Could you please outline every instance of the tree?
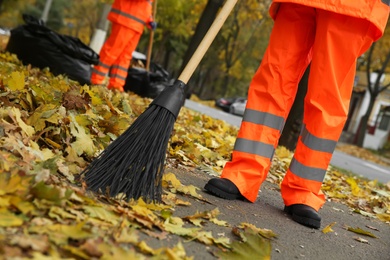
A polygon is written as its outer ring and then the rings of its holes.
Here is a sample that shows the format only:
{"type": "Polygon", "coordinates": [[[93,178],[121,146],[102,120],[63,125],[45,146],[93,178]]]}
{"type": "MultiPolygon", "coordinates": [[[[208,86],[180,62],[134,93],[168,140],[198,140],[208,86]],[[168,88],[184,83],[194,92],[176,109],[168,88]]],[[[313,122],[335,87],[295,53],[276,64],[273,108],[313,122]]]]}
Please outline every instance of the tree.
{"type": "MultiPolygon", "coordinates": [[[[64,14],[64,10],[69,7],[71,3],[69,1],[65,0],[56,0],[58,1],[53,1],[51,6],[50,11],[48,14],[48,19],[46,23],[47,27],[48,27],[56,31],[60,30],[63,26],[64,14]]],[[[37,0],[35,4],[36,5],[29,5],[25,10],[25,12],[38,18],[41,18],[43,12],[45,8],[46,2],[46,0],[37,0]]]]}
{"type": "Polygon", "coordinates": [[[269,18],[267,13],[269,1],[262,2],[251,0],[239,1],[214,41],[201,63],[193,80],[195,83],[195,92],[202,98],[212,98],[216,95],[220,95],[224,96],[231,95],[246,95],[247,90],[250,80],[259,64],[260,59],[263,54],[268,41],[268,31],[265,27],[269,18]]]}
{"type": "MultiPolygon", "coordinates": [[[[216,16],[224,1],[225,0],[208,0],[207,4],[203,11],[195,30],[195,32],[191,39],[190,43],[184,56],[181,67],[179,71],[179,76],[189,61],[209,29],[214,21],[216,16]]],[[[191,95],[192,89],[188,83],[188,93],[191,95]]]]}
{"type": "Polygon", "coordinates": [[[384,74],[386,69],[389,64],[390,60],[390,50],[384,55],[385,59],[381,65],[380,69],[376,70],[376,78],[374,83],[372,79],[373,75],[371,72],[373,71],[372,66],[373,59],[375,47],[377,43],[375,42],[371,47],[368,54],[367,61],[366,71],[368,86],[368,90],[370,97],[369,104],[365,113],[361,119],[358,130],[357,137],[356,146],[362,147],[364,143],[365,135],[367,131],[368,123],[371,114],[374,107],[375,101],[379,94],[385,90],[390,87],[390,83],[381,87],[381,79],[384,74]]]}
{"type": "MultiPolygon", "coordinates": [[[[250,51],[256,45],[255,42],[257,42],[255,37],[259,29],[264,22],[268,12],[268,5],[261,5],[258,1],[249,0],[245,1],[240,1],[236,9],[232,13],[228,29],[223,32],[224,41],[223,59],[223,79],[222,84],[225,86],[229,86],[231,81],[231,76],[236,73],[233,69],[241,70],[241,62],[245,52],[250,51]]],[[[224,95],[228,94],[228,90],[226,87],[224,95]]],[[[244,86],[246,93],[247,86],[244,86]]]]}
{"type": "MultiPolygon", "coordinates": [[[[158,1],[156,19],[158,25],[154,35],[154,49],[152,53],[152,60],[160,64],[173,75],[177,75],[182,63],[181,61],[187,48],[188,44],[193,33],[196,25],[199,19],[199,15],[202,11],[206,3],[206,0],[198,1],[187,1],[166,0],[162,1],[158,1]]],[[[146,32],[141,39],[137,49],[138,50],[145,53],[147,49],[149,38],[146,32]]]]}
{"type": "Polygon", "coordinates": [[[31,6],[35,4],[35,0],[2,0],[0,4],[0,26],[4,28],[13,28],[22,23],[22,14],[26,9],[29,6],[31,6]]]}
{"type": "Polygon", "coordinates": [[[214,20],[220,8],[222,7],[224,0],[208,0],[206,7],[205,7],[199,20],[196,27],[195,32],[192,37],[186,52],[184,56],[180,70],[180,74],[185,66],[191,58],[194,52],[196,51],[197,47],[203,39],[214,20]]]}

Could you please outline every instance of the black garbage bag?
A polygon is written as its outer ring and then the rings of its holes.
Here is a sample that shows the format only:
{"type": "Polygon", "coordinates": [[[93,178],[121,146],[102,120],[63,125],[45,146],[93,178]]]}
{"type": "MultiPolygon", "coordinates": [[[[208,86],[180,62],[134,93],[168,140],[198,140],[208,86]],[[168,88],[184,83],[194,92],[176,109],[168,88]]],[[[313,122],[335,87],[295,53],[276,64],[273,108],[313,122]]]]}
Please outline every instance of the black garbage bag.
{"type": "Polygon", "coordinates": [[[70,36],[58,34],[45,26],[43,21],[29,15],[24,14],[23,18],[26,24],[17,27],[11,30],[11,35],[8,43],[6,47],[6,51],[16,54],[19,60],[26,64],[30,64],[35,67],[43,69],[48,67],[54,75],[65,74],[71,79],[77,81],[82,84],[90,84],[91,68],[91,64],[97,64],[99,61],[99,55],[77,38],[70,36]]]}
{"type": "MultiPolygon", "coordinates": [[[[143,97],[156,98],[167,86],[171,85],[170,74],[159,65],[155,63],[151,63],[150,70],[148,72],[145,68],[139,67],[129,67],[128,74],[124,88],[125,91],[130,91],[135,93],[143,97]]],[[[146,62],[145,60],[141,62],[146,62]]]]}

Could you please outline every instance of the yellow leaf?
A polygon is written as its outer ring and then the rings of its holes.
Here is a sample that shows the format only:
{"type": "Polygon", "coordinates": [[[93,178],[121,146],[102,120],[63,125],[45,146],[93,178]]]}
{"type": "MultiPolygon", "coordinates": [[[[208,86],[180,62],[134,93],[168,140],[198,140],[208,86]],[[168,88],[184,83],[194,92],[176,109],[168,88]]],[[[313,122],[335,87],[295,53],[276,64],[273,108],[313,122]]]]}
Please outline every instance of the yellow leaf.
{"type": "Polygon", "coordinates": [[[135,229],[127,228],[122,228],[121,227],[120,232],[114,234],[115,241],[119,243],[130,243],[134,244],[137,243],[139,238],[137,233],[135,229]]]}
{"type": "Polygon", "coordinates": [[[168,248],[166,249],[166,253],[168,257],[168,259],[177,259],[190,260],[194,259],[191,257],[187,257],[184,246],[182,244],[180,240],[177,245],[173,248],[168,248]]]}
{"type": "Polygon", "coordinates": [[[60,221],[63,219],[76,219],[78,218],[74,215],[69,213],[62,208],[54,206],[53,205],[50,209],[48,216],[52,218],[57,220],[60,221]]]}
{"type": "Polygon", "coordinates": [[[351,191],[354,196],[359,196],[360,189],[356,181],[353,177],[350,177],[346,180],[349,185],[350,185],[351,191]]]}
{"type": "Polygon", "coordinates": [[[23,224],[23,220],[11,212],[3,208],[4,209],[0,209],[0,227],[9,227],[20,226],[23,224]]]}
{"type": "Polygon", "coordinates": [[[31,176],[23,176],[23,177],[18,174],[11,174],[1,173],[0,176],[0,195],[10,194],[18,192],[26,192],[30,185],[30,183],[33,177],[31,176]]]}
{"type": "Polygon", "coordinates": [[[83,206],[84,211],[89,214],[90,217],[96,218],[113,224],[116,225],[119,223],[119,218],[114,212],[106,210],[105,208],[94,206],[83,206]]]}
{"type": "Polygon", "coordinates": [[[0,208],[3,207],[5,208],[9,206],[10,204],[10,200],[11,198],[7,196],[8,197],[0,197],[0,208]]]}
{"type": "Polygon", "coordinates": [[[155,250],[149,246],[147,245],[145,241],[142,241],[138,243],[138,247],[141,251],[142,252],[148,254],[154,255],[156,254],[156,250],[155,250]]]}
{"type": "Polygon", "coordinates": [[[63,249],[70,252],[72,254],[79,257],[79,258],[86,259],[90,259],[90,256],[89,256],[83,252],[84,251],[79,248],[68,245],[64,245],[63,247],[62,245],[62,249],[63,249]]]}
{"type": "Polygon", "coordinates": [[[211,218],[210,221],[211,222],[219,226],[223,226],[227,227],[230,226],[228,222],[221,220],[219,220],[215,218],[211,218]]]}
{"type": "Polygon", "coordinates": [[[16,196],[12,196],[10,202],[10,203],[24,214],[27,214],[35,210],[35,206],[30,202],[25,200],[20,197],[16,196]]]}
{"type": "Polygon", "coordinates": [[[76,141],[72,143],[71,144],[72,147],[80,157],[84,152],[89,156],[93,156],[95,151],[95,147],[92,139],[91,136],[86,133],[84,127],[80,126],[77,122],[74,116],[75,115],[70,115],[72,120],[70,124],[71,132],[72,135],[76,137],[76,141]]]}
{"type": "Polygon", "coordinates": [[[349,231],[359,234],[372,237],[374,238],[378,238],[375,235],[368,231],[366,231],[358,227],[359,228],[353,228],[348,226],[345,228],[349,231]]]}
{"type": "Polygon", "coordinates": [[[332,228],[336,223],[337,222],[332,222],[332,223],[328,225],[323,229],[322,230],[323,233],[325,234],[330,232],[334,232],[332,229],[332,228]]]}
{"type": "Polygon", "coordinates": [[[171,223],[170,222],[168,218],[164,223],[164,226],[165,230],[171,233],[182,236],[188,236],[192,237],[199,229],[200,228],[183,228],[181,224],[177,224],[171,223]]]}
{"type": "Polygon", "coordinates": [[[11,73],[11,77],[8,80],[8,88],[13,91],[16,91],[24,89],[25,81],[25,76],[23,72],[15,71],[11,73]]]}
{"type": "Polygon", "coordinates": [[[381,213],[383,214],[377,214],[378,219],[381,219],[379,220],[390,222],[390,214],[386,213],[381,213]]]}
{"type": "Polygon", "coordinates": [[[14,107],[12,107],[10,111],[10,116],[13,116],[21,129],[30,137],[35,134],[35,131],[33,127],[26,124],[21,118],[21,114],[20,110],[14,107]]]}
{"type": "Polygon", "coordinates": [[[191,218],[187,219],[194,225],[200,227],[202,227],[202,223],[205,221],[201,219],[191,218]]]}
{"type": "Polygon", "coordinates": [[[202,196],[195,191],[200,189],[199,188],[194,186],[195,185],[189,185],[187,186],[183,186],[178,188],[177,190],[187,195],[191,195],[193,197],[197,198],[202,199],[202,196]]]}
{"type": "Polygon", "coordinates": [[[231,245],[231,251],[221,251],[217,253],[220,258],[226,260],[233,260],[237,259],[244,260],[250,260],[254,259],[261,260],[267,260],[271,259],[271,253],[272,247],[270,241],[252,232],[245,232],[244,236],[246,237],[246,242],[234,241],[231,245]]]}
{"type": "Polygon", "coordinates": [[[262,236],[262,237],[270,239],[271,238],[277,237],[277,233],[276,235],[272,230],[266,229],[258,228],[254,225],[249,223],[242,222],[238,227],[240,228],[244,228],[246,230],[250,230],[255,232],[262,236]]]}
{"type": "Polygon", "coordinates": [[[66,225],[58,224],[42,226],[31,226],[28,230],[29,232],[41,234],[46,234],[49,236],[50,240],[54,241],[58,245],[64,245],[68,244],[68,240],[69,238],[77,240],[80,239],[84,239],[92,237],[93,235],[92,233],[83,229],[85,222],[80,222],[76,225],[66,225]]]}
{"type": "Polygon", "coordinates": [[[173,173],[167,173],[163,175],[163,181],[166,181],[171,183],[173,187],[177,189],[177,188],[181,186],[181,183],[176,177],[173,173]]]}

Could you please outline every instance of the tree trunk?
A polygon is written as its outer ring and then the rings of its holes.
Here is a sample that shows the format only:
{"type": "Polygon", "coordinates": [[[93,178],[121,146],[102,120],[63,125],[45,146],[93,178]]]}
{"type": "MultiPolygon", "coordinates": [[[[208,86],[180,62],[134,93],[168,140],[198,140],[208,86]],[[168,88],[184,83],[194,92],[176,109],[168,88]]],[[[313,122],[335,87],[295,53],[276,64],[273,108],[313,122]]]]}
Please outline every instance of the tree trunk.
{"type": "MultiPolygon", "coordinates": [[[[189,61],[207,32],[210,27],[214,21],[217,14],[219,10],[222,6],[225,0],[208,0],[207,4],[200,18],[196,27],[194,35],[192,37],[186,52],[183,59],[181,67],[179,71],[179,76],[189,61]]],[[[189,88],[188,92],[191,93],[193,89],[189,88]]]]}
{"type": "Polygon", "coordinates": [[[90,45],[89,46],[97,53],[99,53],[105,41],[110,22],[107,20],[107,16],[111,8],[111,4],[105,4],[102,8],[101,15],[95,28],[94,33],[90,41],[90,45]]]}
{"type": "Polygon", "coordinates": [[[381,65],[381,68],[377,72],[376,81],[373,83],[371,83],[371,72],[372,70],[371,65],[373,57],[373,52],[377,42],[374,42],[370,48],[368,53],[366,73],[367,73],[368,90],[370,95],[370,99],[369,104],[367,110],[365,114],[361,119],[359,126],[358,131],[355,137],[355,144],[360,147],[363,147],[365,136],[367,130],[369,118],[373,110],[376,99],[380,93],[390,87],[390,84],[385,86],[381,87],[381,82],[380,80],[386,69],[390,61],[390,51],[388,52],[384,61],[381,65]]]}
{"type": "Polygon", "coordinates": [[[224,1],[225,0],[208,0],[207,4],[200,18],[196,27],[194,35],[192,37],[187,50],[184,56],[181,67],[180,72],[181,73],[185,66],[189,61],[207,32],[211,25],[214,21],[216,16],[224,1]]]}
{"type": "Polygon", "coordinates": [[[303,117],[304,103],[304,98],[306,94],[307,90],[308,80],[310,70],[310,66],[308,66],[298,85],[298,91],[291,109],[287,119],[281,136],[279,140],[279,145],[285,147],[291,151],[294,151],[297,143],[301,128],[302,124],[303,117]]]}
{"type": "Polygon", "coordinates": [[[371,114],[375,103],[376,97],[371,94],[370,99],[369,105],[365,114],[361,119],[359,125],[356,141],[356,145],[359,147],[363,147],[365,136],[367,130],[369,118],[371,114]]]}

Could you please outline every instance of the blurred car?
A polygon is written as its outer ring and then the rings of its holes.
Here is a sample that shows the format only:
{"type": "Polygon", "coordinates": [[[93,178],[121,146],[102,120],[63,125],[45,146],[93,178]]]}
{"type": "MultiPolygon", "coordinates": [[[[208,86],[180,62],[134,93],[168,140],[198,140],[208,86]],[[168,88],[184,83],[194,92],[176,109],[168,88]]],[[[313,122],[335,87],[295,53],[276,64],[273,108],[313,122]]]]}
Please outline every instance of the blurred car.
{"type": "Polygon", "coordinates": [[[247,98],[239,97],[230,97],[228,98],[220,98],[215,100],[215,105],[220,108],[224,111],[226,112],[230,112],[230,107],[233,103],[237,101],[238,100],[245,99],[247,98]]]}
{"type": "Polygon", "coordinates": [[[247,99],[245,98],[238,98],[230,105],[229,112],[232,114],[242,116],[244,115],[245,107],[246,109],[247,99]]]}

